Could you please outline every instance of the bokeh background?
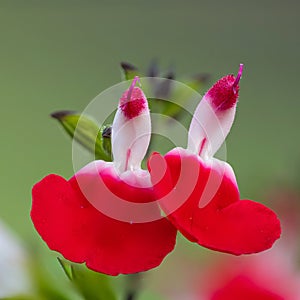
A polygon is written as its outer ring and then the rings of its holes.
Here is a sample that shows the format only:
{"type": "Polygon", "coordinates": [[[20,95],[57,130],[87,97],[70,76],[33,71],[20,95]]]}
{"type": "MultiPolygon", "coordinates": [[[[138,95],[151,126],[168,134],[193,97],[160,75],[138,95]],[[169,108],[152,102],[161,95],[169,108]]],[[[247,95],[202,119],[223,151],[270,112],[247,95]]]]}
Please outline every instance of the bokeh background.
{"type": "MultiPolygon", "coordinates": [[[[241,61],[245,66],[235,124],[226,142],[228,160],[235,170],[242,196],[262,201],[265,194],[275,186],[296,189],[299,184],[300,160],[299,118],[300,106],[299,93],[300,41],[299,37],[300,19],[300,5],[298,1],[257,1],[157,1],[98,1],[68,0],[36,1],[0,0],[0,57],[1,145],[0,149],[1,167],[1,181],[0,216],[20,237],[29,249],[34,248],[43,258],[51,276],[64,277],[55,259],[55,255],[49,251],[34,230],[29,217],[32,185],[49,173],[57,173],[69,178],[73,173],[70,139],[49,115],[53,111],[68,109],[82,111],[91,100],[103,90],[120,81],[120,61],[128,61],[145,70],[152,59],[157,58],[163,68],[174,67],[178,77],[203,72],[211,74],[211,83],[223,75],[236,72],[241,61]]],[[[179,270],[188,256],[199,262],[210,252],[180,240],[178,252],[169,256],[163,266],[151,272],[143,287],[156,295],[156,300],[163,289],[154,279],[179,270]]],[[[179,290],[187,270],[181,277],[171,276],[172,280],[177,280],[179,290]]]]}

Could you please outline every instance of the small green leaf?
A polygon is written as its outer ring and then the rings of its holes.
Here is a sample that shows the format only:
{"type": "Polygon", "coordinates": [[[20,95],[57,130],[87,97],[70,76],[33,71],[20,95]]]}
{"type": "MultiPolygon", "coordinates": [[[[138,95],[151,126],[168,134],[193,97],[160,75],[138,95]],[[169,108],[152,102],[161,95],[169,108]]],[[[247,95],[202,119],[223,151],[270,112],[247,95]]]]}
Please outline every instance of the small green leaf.
{"type": "Polygon", "coordinates": [[[65,274],[69,279],[70,280],[74,279],[73,278],[73,266],[71,264],[64,260],[58,257],[57,258],[57,259],[65,274]]]}
{"type": "Polygon", "coordinates": [[[107,275],[102,274],[92,271],[88,269],[84,266],[77,265],[73,265],[73,279],[72,281],[75,286],[80,294],[82,295],[85,300],[116,300],[117,298],[113,290],[110,285],[109,279],[107,275]]]}
{"type": "Polygon", "coordinates": [[[51,116],[59,121],[67,133],[79,143],[92,153],[94,153],[96,159],[101,159],[107,161],[112,161],[110,142],[110,138],[102,135],[104,130],[109,126],[104,126],[100,129],[94,121],[87,117],[78,113],[70,111],[57,111],[59,112],[52,113],[51,116]]]}
{"type": "Polygon", "coordinates": [[[16,295],[18,296],[6,297],[0,299],[3,300],[43,300],[39,297],[30,295],[31,296],[27,295],[16,295]]]}
{"type": "Polygon", "coordinates": [[[105,152],[110,154],[112,153],[111,142],[111,135],[112,129],[111,125],[104,125],[106,126],[102,126],[100,130],[101,131],[102,141],[102,146],[105,152]]]}
{"type": "Polygon", "coordinates": [[[74,289],[70,289],[70,282],[66,279],[65,281],[60,279],[64,279],[63,275],[59,276],[59,277],[54,274],[51,269],[51,265],[45,264],[44,259],[40,255],[40,253],[32,252],[30,257],[29,264],[30,276],[32,284],[32,288],[30,296],[24,295],[17,295],[19,296],[10,300],[48,300],[52,299],[59,300],[78,300],[78,292],[74,289]]]}
{"type": "Polygon", "coordinates": [[[121,62],[121,66],[123,73],[125,81],[126,80],[130,80],[132,79],[136,76],[141,76],[141,74],[136,67],[129,63],[125,62],[121,62]]]}

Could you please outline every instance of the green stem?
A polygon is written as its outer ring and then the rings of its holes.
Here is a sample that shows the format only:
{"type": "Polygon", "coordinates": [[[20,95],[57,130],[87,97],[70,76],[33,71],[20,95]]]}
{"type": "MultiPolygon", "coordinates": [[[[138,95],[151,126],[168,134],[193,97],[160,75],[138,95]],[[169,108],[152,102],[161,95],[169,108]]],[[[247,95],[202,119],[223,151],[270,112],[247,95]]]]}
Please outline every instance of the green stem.
{"type": "Polygon", "coordinates": [[[135,300],[137,295],[137,291],[129,291],[127,295],[126,296],[125,300],[135,300]]]}
{"type": "Polygon", "coordinates": [[[141,273],[138,273],[134,274],[128,275],[128,286],[127,293],[125,296],[125,300],[136,300],[137,298],[138,293],[141,287],[141,280],[142,276],[141,273]]]}

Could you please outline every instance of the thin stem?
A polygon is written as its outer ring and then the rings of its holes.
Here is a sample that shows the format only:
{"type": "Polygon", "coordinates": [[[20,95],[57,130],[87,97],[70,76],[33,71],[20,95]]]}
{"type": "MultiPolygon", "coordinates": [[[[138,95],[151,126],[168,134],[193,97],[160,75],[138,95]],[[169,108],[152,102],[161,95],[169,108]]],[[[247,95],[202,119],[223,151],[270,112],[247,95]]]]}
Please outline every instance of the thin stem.
{"type": "Polygon", "coordinates": [[[137,299],[136,296],[137,296],[137,292],[135,291],[129,291],[127,295],[126,296],[125,300],[133,300],[137,299]]]}
{"type": "Polygon", "coordinates": [[[139,273],[134,274],[128,275],[128,287],[124,300],[137,300],[137,296],[139,291],[141,287],[141,281],[142,275],[139,273]]]}

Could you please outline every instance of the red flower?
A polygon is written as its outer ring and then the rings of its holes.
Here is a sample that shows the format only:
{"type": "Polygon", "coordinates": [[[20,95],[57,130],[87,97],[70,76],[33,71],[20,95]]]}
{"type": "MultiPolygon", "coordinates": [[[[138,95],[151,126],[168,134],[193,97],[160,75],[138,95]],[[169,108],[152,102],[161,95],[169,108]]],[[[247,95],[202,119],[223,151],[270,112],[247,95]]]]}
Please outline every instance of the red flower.
{"type": "Polygon", "coordinates": [[[290,191],[284,195],[284,191],[276,190],[277,202],[277,210],[282,218],[283,236],[273,249],[257,255],[240,257],[231,257],[223,255],[214,261],[201,271],[200,277],[197,281],[198,299],[213,300],[233,300],[237,299],[250,300],[293,300],[300,299],[300,274],[297,265],[299,249],[298,228],[297,217],[295,214],[298,208],[298,203],[292,201],[298,200],[299,197],[290,191]]]}
{"type": "Polygon", "coordinates": [[[229,75],[219,80],[204,96],[196,110],[190,126],[187,149],[175,148],[165,155],[164,159],[157,154],[153,156],[150,162],[153,183],[157,181],[159,177],[163,179],[156,186],[157,196],[161,198],[161,204],[163,209],[171,222],[186,238],[203,246],[214,250],[231,253],[236,255],[253,253],[262,251],[271,247],[276,239],[280,237],[280,223],[275,213],[263,205],[250,200],[240,200],[239,192],[234,173],[230,165],[213,157],[225,139],[231,128],[234,118],[239,89],[239,83],[242,73],[242,64],[237,77],[229,75]],[[162,164],[166,164],[166,168],[162,168],[162,164]]]}
{"type": "Polygon", "coordinates": [[[68,260],[79,263],[85,262],[90,269],[111,275],[134,273],[148,270],[159,265],[167,254],[174,248],[177,231],[166,218],[160,218],[160,208],[154,203],[155,198],[148,171],[141,170],[140,163],[144,157],[150,141],[151,127],[150,118],[147,100],[141,89],[135,86],[136,78],[129,89],[122,95],[112,128],[112,150],[114,159],[112,163],[101,161],[95,161],[86,166],[68,180],[56,175],[47,176],[33,187],[31,217],[36,229],[50,249],[60,252],[68,260]],[[131,207],[138,203],[151,204],[148,221],[135,215],[131,207]]]}
{"type": "Polygon", "coordinates": [[[268,252],[251,257],[244,257],[241,261],[236,259],[224,258],[213,266],[206,270],[199,282],[200,287],[198,295],[198,299],[217,300],[231,300],[235,299],[252,300],[295,300],[300,298],[300,277],[296,270],[287,258],[290,254],[282,251],[278,248],[268,252]]]}

